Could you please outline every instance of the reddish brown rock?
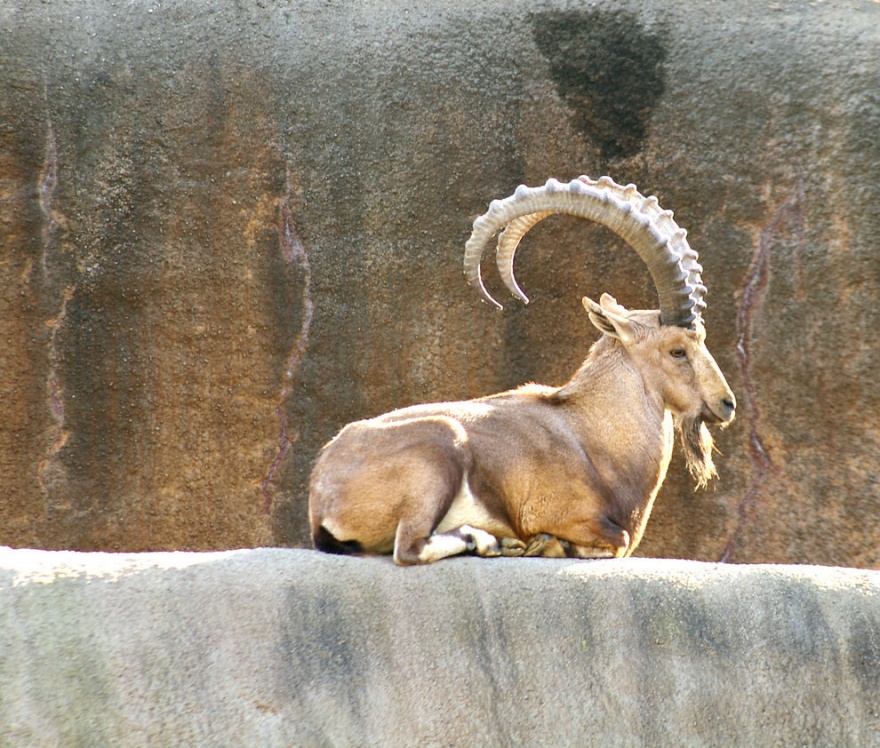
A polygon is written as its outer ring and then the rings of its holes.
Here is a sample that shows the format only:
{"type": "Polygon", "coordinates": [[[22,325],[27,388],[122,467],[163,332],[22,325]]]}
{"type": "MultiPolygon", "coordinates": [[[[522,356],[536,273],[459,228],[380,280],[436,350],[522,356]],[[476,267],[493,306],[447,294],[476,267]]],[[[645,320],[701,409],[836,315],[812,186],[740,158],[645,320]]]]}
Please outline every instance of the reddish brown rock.
{"type": "Polygon", "coordinates": [[[224,548],[306,542],[305,487],[311,462],[321,445],[347,421],[409,403],[480,395],[532,379],[558,384],[577,367],[593,337],[578,300],[607,290],[628,306],[654,306],[651,284],[638,259],[607,231],[557,218],[535,229],[519,254],[517,274],[533,304],[498,313],[479,302],[460,274],[463,246],[472,218],[519,183],[606,173],[658,196],[688,231],[707,272],[709,343],[739,398],[740,418],[720,436],[719,481],[695,495],[682,463],[674,462],[640,550],[645,556],[880,566],[880,404],[877,393],[880,276],[879,165],[880,5],[856,0],[829,7],[736,2],[696,16],[688,2],[598,3],[572,14],[553,3],[527,8],[496,2],[371,7],[315,3],[201,6],[127,3],[19,4],[0,13],[0,516],[0,542],[18,546],[90,549],[224,548]]]}

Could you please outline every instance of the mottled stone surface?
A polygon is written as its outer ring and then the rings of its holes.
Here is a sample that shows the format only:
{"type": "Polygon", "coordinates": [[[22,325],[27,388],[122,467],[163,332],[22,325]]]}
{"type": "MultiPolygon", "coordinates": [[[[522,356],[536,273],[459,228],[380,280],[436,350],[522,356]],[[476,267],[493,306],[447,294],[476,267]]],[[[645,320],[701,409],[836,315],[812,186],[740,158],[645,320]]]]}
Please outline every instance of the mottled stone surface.
{"type": "Polygon", "coordinates": [[[647,272],[634,255],[604,230],[561,218],[546,221],[527,238],[518,261],[518,276],[533,303],[496,312],[481,303],[460,276],[462,251],[472,218],[520,183],[606,173],[658,196],[688,230],[707,272],[709,343],[739,398],[741,416],[719,439],[719,482],[695,496],[682,462],[675,460],[639,553],[700,559],[880,566],[880,412],[876,331],[880,328],[880,4],[866,0],[819,3],[709,2],[697,14],[686,0],[563,2],[226,2],[94,1],[40,3],[5,0],[0,12],[0,543],[81,550],[213,549],[307,542],[305,495],[309,467],[320,446],[347,421],[413,402],[478,396],[529,380],[560,384],[576,368],[594,337],[578,299],[608,291],[629,307],[656,305],[647,272]]]}
{"type": "Polygon", "coordinates": [[[514,746],[864,746],[874,744],[880,725],[880,572],[826,567],[727,565],[658,559],[589,562],[539,559],[455,559],[420,568],[397,568],[390,560],[341,558],[304,550],[264,549],[216,553],[90,554],[0,549],[0,732],[8,748],[87,745],[140,746],[514,746]]]}

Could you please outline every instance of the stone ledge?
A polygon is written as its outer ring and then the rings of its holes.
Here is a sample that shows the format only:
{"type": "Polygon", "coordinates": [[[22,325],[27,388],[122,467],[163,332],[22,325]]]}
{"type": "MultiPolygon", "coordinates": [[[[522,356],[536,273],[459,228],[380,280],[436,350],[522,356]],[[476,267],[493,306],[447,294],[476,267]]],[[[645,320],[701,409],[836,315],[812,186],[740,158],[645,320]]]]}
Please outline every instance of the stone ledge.
{"type": "Polygon", "coordinates": [[[823,567],[722,565],[655,559],[592,562],[537,559],[454,559],[428,567],[400,569],[386,559],[333,557],[306,550],[266,549],[210,553],[105,554],[1,549],[0,554],[0,726],[6,746],[140,745],[586,745],[868,745],[880,732],[880,572],[823,567]]]}

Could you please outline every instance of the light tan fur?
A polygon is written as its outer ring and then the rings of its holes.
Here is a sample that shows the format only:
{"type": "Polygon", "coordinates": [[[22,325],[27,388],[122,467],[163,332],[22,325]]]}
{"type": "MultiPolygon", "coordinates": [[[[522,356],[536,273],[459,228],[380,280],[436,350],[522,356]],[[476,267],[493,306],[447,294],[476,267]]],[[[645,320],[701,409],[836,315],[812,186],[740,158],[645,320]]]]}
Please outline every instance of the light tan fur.
{"type": "Polygon", "coordinates": [[[705,423],[728,424],[734,417],[735,398],[707,347],[701,319],[691,329],[661,325],[659,311],[629,311],[605,293],[599,303],[583,299],[592,323],[604,333],[571,380],[560,388],[533,385],[470,401],[411,406],[346,426],[322,451],[313,470],[309,499],[310,524],[315,547],[333,552],[392,553],[398,565],[426,563],[467,551],[482,555],[538,555],[592,558],[628,556],[638,545],[671,458],[675,429],[680,430],[689,465],[699,485],[713,476],[712,441],[705,423]]]}

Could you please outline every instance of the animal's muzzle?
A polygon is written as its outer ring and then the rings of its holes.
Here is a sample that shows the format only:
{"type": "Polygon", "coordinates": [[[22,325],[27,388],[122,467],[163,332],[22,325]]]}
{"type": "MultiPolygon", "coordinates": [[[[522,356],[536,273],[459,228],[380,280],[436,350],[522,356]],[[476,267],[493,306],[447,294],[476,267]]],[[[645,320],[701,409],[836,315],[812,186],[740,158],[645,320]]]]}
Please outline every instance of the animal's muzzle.
{"type": "Polygon", "coordinates": [[[715,424],[727,425],[734,420],[736,408],[736,401],[734,396],[731,394],[724,397],[712,404],[704,403],[702,415],[704,422],[715,424]]]}

